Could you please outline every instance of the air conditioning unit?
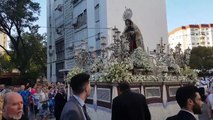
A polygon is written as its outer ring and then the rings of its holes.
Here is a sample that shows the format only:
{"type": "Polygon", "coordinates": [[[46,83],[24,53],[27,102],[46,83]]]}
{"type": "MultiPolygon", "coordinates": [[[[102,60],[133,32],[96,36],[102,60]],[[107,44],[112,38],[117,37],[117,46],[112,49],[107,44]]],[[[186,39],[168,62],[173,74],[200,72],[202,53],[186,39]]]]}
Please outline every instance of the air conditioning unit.
{"type": "Polygon", "coordinates": [[[74,50],[74,43],[70,43],[72,44],[69,44],[67,48],[71,50],[74,50]]]}
{"type": "Polygon", "coordinates": [[[62,35],[62,30],[63,32],[62,28],[58,27],[60,28],[56,28],[56,32],[58,35],[62,35]]]}
{"type": "Polygon", "coordinates": [[[63,8],[63,5],[62,4],[58,4],[56,8],[55,7],[55,12],[57,10],[61,12],[62,12],[63,8]]]}
{"type": "Polygon", "coordinates": [[[75,4],[80,0],[72,0],[72,3],[75,4]]]}

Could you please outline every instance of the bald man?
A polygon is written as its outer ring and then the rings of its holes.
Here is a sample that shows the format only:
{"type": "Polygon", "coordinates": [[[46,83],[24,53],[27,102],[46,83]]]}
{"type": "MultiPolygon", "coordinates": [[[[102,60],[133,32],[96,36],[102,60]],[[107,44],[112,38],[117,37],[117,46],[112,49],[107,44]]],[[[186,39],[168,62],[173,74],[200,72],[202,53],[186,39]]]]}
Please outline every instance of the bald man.
{"type": "Polygon", "coordinates": [[[3,111],[3,116],[2,120],[21,120],[21,118],[23,114],[23,100],[21,96],[22,95],[17,94],[19,93],[13,92],[8,92],[10,93],[6,93],[4,96],[4,100],[3,109],[2,113],[3,111]]]}

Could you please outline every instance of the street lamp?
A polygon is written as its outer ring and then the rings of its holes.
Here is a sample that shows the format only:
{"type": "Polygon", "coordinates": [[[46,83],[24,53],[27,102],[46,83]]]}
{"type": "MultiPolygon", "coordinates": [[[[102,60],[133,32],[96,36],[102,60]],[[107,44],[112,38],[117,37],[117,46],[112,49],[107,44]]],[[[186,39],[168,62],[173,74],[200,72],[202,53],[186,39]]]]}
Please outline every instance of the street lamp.
{"type": "Polygon", "coordinates": [[[79,46],[75,46],[74,51],[74,58],[77,65],[78,66],[81,68],[85,69],[85,70],[89,69],[88,66],[92,64],[94,60],[95,56],[94,54],[95,50],[94,52],[94,47],[91,46],[91,48],[90,46],[88,50],[88,45],[86,41],[82,40],[79,46]]]}
{"type": "Polygon", "coordinates": [[[106,37],[104,36],[102,36],[101,39],[100,43],[101,45],[101,56],[102,58],[106,58],[107,56],[106,52],[107,53],[106,47],[107,43],[106,37]]]}
{"type": "Polygon", "coordinates": [[[110,48],[113,52],[113,54],[112,54],[114,58],[117,58],[118,62],[120,62],[124,60],[124,58],[129,57],[129,42],[126,38],[125,36],[121,35],[120,36],[121,32],[115,27],[112,29],[113,33],[113,37],[114,43],[111,44],[111,48],[110,48]]]}
{"type": "Polygon", "coordinates": [[[156,51],[157,55],[161,55],[164,54],[164,50],[166,49],[166,44],[163,44],[163,39],[161,37],[161,41],[159,45],[158,43],[157,46],[156,51]]]}
{"type": "Polygon", "coordinates": [[[185,64],[188,65],[189,65],[191,52],[191,49],[188,47],[184,52],[184,56],[185,64]]]}
{"type": "Polygon", "coordinates": [[[54,51],[51,44],[50,46],[49,44],[49,56],[52,56],[54,51]]]}
{"type": "Polygon", "coordinates": [[[74,52],[74,57],[77,64],[77,66],[84,68],[87,61],[86,46],[86,45],[85,41],[82,40],[80,45],[75,47],[74,52]]]}

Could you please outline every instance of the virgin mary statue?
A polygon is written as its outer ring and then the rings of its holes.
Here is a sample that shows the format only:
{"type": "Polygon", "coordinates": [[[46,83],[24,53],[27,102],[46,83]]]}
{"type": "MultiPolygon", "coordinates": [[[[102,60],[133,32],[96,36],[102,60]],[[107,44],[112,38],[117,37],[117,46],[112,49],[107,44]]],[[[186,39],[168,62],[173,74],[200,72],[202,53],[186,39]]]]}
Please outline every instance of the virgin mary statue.
{"type": "Polygon", "coordinates": [[[129,48],[130,52],[133,52],[137,47],[141,47],[144,51],[145,50],[144,47],[143,38],[141,33],[139,29],[130,19],[126,19],[125,22],[125,28],[123,32],[123,34],[129,42],[129,48]]]}

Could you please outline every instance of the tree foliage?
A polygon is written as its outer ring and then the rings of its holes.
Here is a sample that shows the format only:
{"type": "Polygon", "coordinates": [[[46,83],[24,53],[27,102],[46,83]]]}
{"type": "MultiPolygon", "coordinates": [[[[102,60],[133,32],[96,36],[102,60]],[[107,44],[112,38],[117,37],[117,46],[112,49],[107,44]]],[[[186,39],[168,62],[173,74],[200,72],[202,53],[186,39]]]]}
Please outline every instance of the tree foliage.
{"type": "Polygon", "coordinates": [[[192,49],[191,54],[189,66],[193,69],[197,69],[201,71],[204,76],[208,71],[209,70],[213,68],[213,47],[204,47],[198,46],[200,47],[196,47],[192,49]]]}
{"type": "Polygon", "coordinates": [[[9,51],[8,51],[2,46],[0,46],[1,47],[5,50],[8,55],[11,56],[11,60],[15,61],[14,58],[19,61],[19,66],[17,66],[17,70],[18,69],[22,72],[20,73],[24,73],[26,72],[25,68],[26,69],[25,63],[23,63],[27,58],[26,50],[22,49],[26,47],[26,43],[23,38],[22,35],[24,32],[24,30],[28,29],[32,31],[35,30],[33,29],[38,27],[38,26],[33,24],[37,19],[38,21],[38,16],[40,12],[40,8],[39,3],[33,2],[30,0],[1,0],[0,3],[0,31],[6,34],[9,38],[14,51],[12,55],[9,51]]]}
{"type": "MultiPolygon", "coordinates": [[[[24,61],[20,61],[20,59],[16,59],[14,58],[15,61],[12,61],[16,66],[21,65],[26,68],[23,69],[25,70],[25,74],[36,77],[41,76],[46,74],[43,73],[46,73],[46,63],[47,59],[46,48],[46,35],[41,35],[37,33],[24,33],[22,36],[22,37],[24,40],[24,42],[25,46],[21,46],[20,49],[24,51],[24,61]],[[20,64],[21,63],[23,64],[20,64]]],[[[12,49],[14,49],[12,45],[11,47],[12,51],[15,51],[12,49]]],[[[16,56],[11,56],[14,57],[16,56]]]]}
{"type": "MultiPolygon", "coordinates": [[[[9,38],[10,42],[10,51],[6,50],[3,46],[0,45],[5,51],[10,58],[9,64],[13,66],[13,68],[17,68],[20,72],[22,78],[33,78],[37,77],[46,73],[46,48],[45,41],[46,37],[47,36],[38,34],[38,25],[34,24],[38,19],[38,16],[40,12],[40,8],[39,3],[34,2],[31,0],[0,0],[0,32],[2,32],[6,34],[9,38]]],[[[0,59],[3,60],[5,59],[0,59]]],[[[6,63],[9,61],[5,62],[6,63]]]]}
{"type": "MultiPolygon", "coordinates": [[[[7,34],[10,39],[12,44],[13,44],[15,51],[19,51],[19,46],[20,44],[24,45],[22,41],[23,41],[21,35],[24,31],[27,27],[28,28],[31,30],[32,30],[34,26],[33,23],[34,22],[39,19],[37,15],[41,12],[40,11],[39,3],[32,2],[31,0],[1,0],[0,3],[0,31],[6,34],[7,34]]],[[[7,53],[9,54],[8,51],[7,53]]]]}
{"type": "Polygon", "coordinates": [[[40,8],[39,3],[33,2],[30,0],[1,0],[0,3],[0,31],[4,33],[9,37],[11,45],[12,51],[13,52],[10,52],[0,45],[11,58],[11,62],[15,63],[15,67],[22,73],[20,74],[25,74],[29,65],[28,61],[29,59],[29,49],[26,48],[29,48],[28,44],[29,40],[25,40],[24,36],[25,32],[27,29],[32,32],[36,32],[34,31],[37,30],[38,26],[33,24],[37,19],[38,21],[38,16],[40,12],[40,8]]]}
{"type": "Polygon", "coordinates": [[[0,73],[7,72],[11,72],[14,67],[13,63],[12,65],[10,61],[12,60],[11,59],[9,55],[5,54],[0,54],[0,73]]]}

